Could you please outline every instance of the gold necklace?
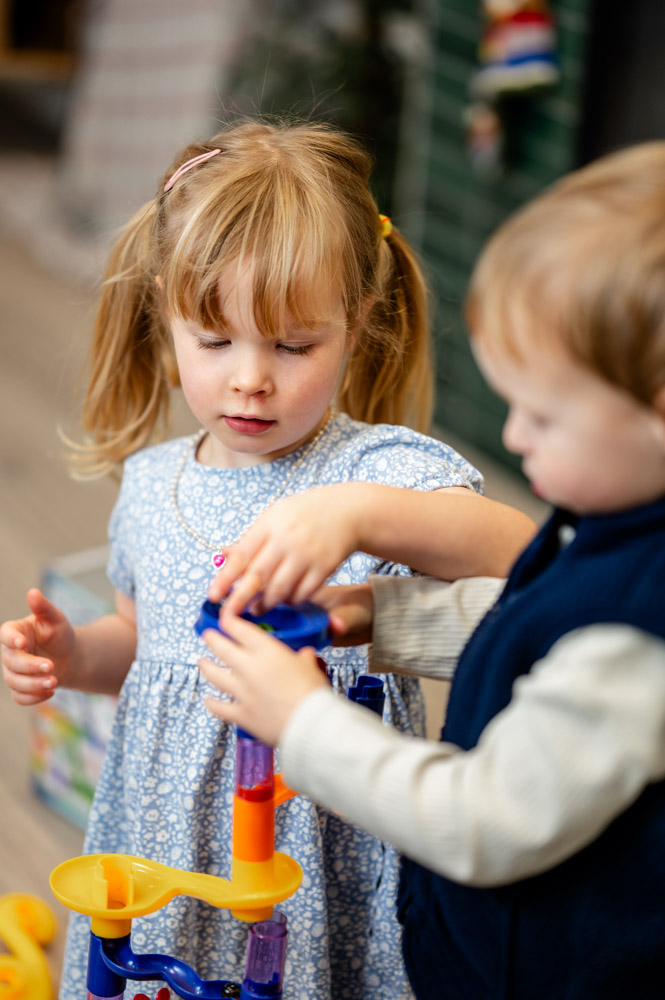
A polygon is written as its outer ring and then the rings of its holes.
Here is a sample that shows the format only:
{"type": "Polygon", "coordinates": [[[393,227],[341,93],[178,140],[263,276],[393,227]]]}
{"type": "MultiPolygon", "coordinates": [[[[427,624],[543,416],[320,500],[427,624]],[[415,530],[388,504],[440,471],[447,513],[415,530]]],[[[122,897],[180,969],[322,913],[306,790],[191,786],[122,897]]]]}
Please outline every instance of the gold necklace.
{"type": "MultiPolygon", "coordinates": [[[[202,428],[191,443],[188,443],[184,449],[170,487],[170,503],[180,526],[201,545],[213,553],[212,562],[216,568],[220,569],[225,560],[222,550],[224,543],[215,544],[202,536],[199,532],[186,521],[180,509],[178,502],[178,488],[187,459],[192,450],[195,455],[201,442],[208,432],[202,428]]],[[[264,510],[268,509],[282,496],[295,475],[303,465],[306,459],[310,456],[322,437],[336,417],[336,407],[331,407],[327,419],[310,441],[306,445],[300,456],[283,478],[281,484],[265,505],[264,510]]],[[[225,543],[229,545],[236,544],[237,538],[233,542],[225,543]]]]}

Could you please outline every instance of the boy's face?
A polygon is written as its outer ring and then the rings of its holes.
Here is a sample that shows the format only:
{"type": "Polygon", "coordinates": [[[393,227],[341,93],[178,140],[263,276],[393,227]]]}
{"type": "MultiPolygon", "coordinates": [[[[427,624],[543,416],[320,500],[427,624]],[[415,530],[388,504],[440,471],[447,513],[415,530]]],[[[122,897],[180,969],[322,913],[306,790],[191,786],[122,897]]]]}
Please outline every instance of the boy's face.
{"type": "Polygon", "coordinates": [[[472,340],[475,356],[487,380],[509,405],[509,413],[504,426],[503,441],[508,450],[523,456],[523,471],[536,494],[549,502],[580,514],[607,513],[640,505],[665,495],[665,418],[654,408],[645,406],[579,363],[557,342],[552,344],[539,340],[523,349],[520,357],[507,355],[503,348],[481,334],[472,340]]]}

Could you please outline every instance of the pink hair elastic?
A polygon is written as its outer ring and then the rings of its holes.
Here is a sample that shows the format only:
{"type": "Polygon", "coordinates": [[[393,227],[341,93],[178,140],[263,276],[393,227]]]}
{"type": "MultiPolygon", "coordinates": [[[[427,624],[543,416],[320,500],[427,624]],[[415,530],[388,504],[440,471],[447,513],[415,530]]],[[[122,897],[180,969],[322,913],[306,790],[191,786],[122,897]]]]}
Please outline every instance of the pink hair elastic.
{"type": "Polygon", "coordinates": [[[164,186],[163,191],[168,192],[180,177],[196,165],[205,161],[215,156],[221,152],[221,149],[217,148],[190,159],[180,166],[173,174],[164,186]]]}

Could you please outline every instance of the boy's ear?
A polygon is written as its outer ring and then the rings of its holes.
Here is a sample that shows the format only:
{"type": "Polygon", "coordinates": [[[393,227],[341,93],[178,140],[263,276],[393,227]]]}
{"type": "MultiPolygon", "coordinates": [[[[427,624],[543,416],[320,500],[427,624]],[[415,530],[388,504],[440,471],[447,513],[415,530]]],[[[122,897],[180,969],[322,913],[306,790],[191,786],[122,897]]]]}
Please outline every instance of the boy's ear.
{"type": "Polygon", "coordinates": [[[664,420],[665,418],[665,385],[663,385],[656,393],[653,399],[652,404],[655,409],[664,420]]]}
{"type": "Polygon", "coordinates": [[[652,401],[652,405],[657,421],[658,435],[662,443],[665,451],[665,384],[656,393],[652,401]]]}

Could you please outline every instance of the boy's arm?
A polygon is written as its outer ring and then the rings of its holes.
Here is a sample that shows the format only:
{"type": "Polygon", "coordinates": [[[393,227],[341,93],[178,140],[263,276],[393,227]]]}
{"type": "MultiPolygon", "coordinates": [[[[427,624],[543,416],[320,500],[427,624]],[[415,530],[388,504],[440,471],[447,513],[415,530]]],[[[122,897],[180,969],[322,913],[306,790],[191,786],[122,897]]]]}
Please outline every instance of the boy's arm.
{"type": "Polygon", "coordinates": [[[471,577],[450,583],[429,577],[407,577],[373,574],[365,584],[323,587],[314,594],[314,600],[327,610],[333,635],[332,645],[345,646],[372,643],[369,652],[370,669],[378,673],[401,673],[443,679],[452,677],[459,656],[470,635],[487,610],[494,604],[503,587],[504,581],[493,577],[471,577]]]}
{"type": "Polygon", "coordinates": [[[373,599],[373,619],[372,642],[369,653],[370,670],[380,673],[400,673],[443,679],[452,678],[460,654],[479,621],[495,602],[502,590],[505,581],[494,577],[473,577],[449,583],[429,577],[399,577],[374,575],[369,578],[373,599]]]}
{"type": "Polygon", "coordinates": [[[652,636],[626,626],[607,625],[577,630],[561,639],[530,673],[517,681],[510,705],[489,723],[477,747],[464,753],[454,745],[404,737],[367,712],[323,688],[306,695],[293,711],[279,741],[281,764],[287,784],[397,847],[402,852],[444,876],[475,886],[496,886],[534,875],[553,867],[599,836],[609,823],[632,804],[647,784],[665,777],[665,644],[652,636]]]}

